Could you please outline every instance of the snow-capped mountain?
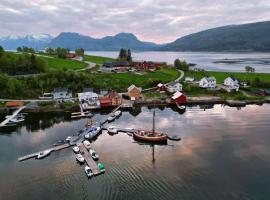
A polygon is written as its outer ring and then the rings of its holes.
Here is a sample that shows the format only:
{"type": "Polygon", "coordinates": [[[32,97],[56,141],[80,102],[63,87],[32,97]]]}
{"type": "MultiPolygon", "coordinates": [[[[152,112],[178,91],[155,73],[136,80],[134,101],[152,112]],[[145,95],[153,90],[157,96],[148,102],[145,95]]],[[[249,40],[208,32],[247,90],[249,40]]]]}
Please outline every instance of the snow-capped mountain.
{"type": "Polygon", "coordinates": [[[4,49],[9,50],[14,50],[18,47],[21,46],[25,46],[34,48],[38,50],[44,49],[51,41],[52,40],[52,36],[51,35],[42,33],[43,34],[35,34],[23,36],[16,36],[12,35],[0,38],[0,45],[4,47],[4,49]]]}

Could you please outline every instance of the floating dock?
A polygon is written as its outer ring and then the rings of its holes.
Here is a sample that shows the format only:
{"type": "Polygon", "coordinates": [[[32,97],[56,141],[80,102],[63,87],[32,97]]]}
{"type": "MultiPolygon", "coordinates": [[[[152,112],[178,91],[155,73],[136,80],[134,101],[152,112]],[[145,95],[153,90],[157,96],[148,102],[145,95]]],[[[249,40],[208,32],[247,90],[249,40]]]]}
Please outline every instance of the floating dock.
{"type": "Polygon", "coordinates": [[[27,107],[25,106],[23,106],[17,109],[17,110],[13,112],[13,114],[8,117],[2,122],[0,123],[0,127],[4,127],[5,126],[13,119],[24,109],[27,107]]]}
{"type": "MultiPolygon", "coordinates": [[[[71,146],[71,144],[67,143],[65,144],[59,145],[52,148],[50,148],[43,151],[51,151],[49,152],[57,151],[67,148],[71,146]]],[[[21,157],[18,158],[18,161],[22,161],[37,157],[40,152],[43,152],[41,151],[39,152],[34,153],[21,157]]]]}
{"type": "Polygon", "coordinates": [[[90,154],[86,148],[82,143],[76,145],[79,147],[81,155],[83,156],[87,164],[91,169],[93,173],[95,176],[100,174],[102,173],[98,167],[97,163],[93,160],[90,154]]]}

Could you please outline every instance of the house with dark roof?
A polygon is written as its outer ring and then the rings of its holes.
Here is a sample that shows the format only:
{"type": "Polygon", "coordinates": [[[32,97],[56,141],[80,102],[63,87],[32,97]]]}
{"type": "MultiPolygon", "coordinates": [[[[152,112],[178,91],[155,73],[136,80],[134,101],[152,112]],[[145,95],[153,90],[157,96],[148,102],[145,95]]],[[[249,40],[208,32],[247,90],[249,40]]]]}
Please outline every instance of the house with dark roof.
{"type": "Polygon", "coordinates": [[[52,93],[53,97],[53,99],[67,99],[72,97],[72,92],[67,89],[69,88],[59,87],[57,89],[56,87],[52,93]]]}

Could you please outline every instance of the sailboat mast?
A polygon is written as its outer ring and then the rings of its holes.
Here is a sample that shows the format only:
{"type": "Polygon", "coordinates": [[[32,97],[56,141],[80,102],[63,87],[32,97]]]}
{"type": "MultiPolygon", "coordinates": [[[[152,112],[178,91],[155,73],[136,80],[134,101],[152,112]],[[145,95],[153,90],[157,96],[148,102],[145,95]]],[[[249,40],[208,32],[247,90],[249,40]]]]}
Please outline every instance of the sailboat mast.
{"type": "Polygon", "coordinates": [[[153,112],[153,127],[152,132],[155,133],[155,109],[153,112]]]}

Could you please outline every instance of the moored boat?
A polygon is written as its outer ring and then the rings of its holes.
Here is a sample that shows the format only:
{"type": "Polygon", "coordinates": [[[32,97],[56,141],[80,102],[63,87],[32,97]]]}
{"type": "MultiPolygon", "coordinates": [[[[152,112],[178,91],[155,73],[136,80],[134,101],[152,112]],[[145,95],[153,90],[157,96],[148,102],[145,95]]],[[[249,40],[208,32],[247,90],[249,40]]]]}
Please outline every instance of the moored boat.
{"type": "Polygon", "coordinates": [[[155,110],[153,113],[153,129],[151,130],[140,130],[134,131],[133,136],[133,138],[138,140],[146,142],[159,143],[166,143],[168,138],[167,135],[167,134],[155,131],[155,110]]]}
{"type": "Polygon", "coordinates": [[[87,164],[85,167],[85,172],[88,178],[90,178],[94,175],[92,170],[87,164]]]}
{"type": "Polygon", "coordinates": [[[94,149],[90,149],[89,154],[90,152],[90,154],[93,159],[94,161],[95,159],[95,161],[99,159],[99,157],[97,153],[96,153],[94,149]]]}
{"type": "Polygon", "coordinates": [[[114,112],[114,114],[117,118],[118,117],[123,113],[119,110],[118,110],[114,112]]]}
{"type": "Polygon", "coordinates": [[[83,143],[85,147],[85,148],[89,150],[91,147],[91,143],[89,141],[85,140],[84,139],[83,143]]]}
{"type": "Polygon", "coordinates": [[[107,130],[109,133],[116,134],[118,131],[115,127],[111,126],[107,128],[107,130]]]}
{"type": "Polygon", "coordinates": [[[76,154],[76,156],[75,156],[77,161],[80,163],[84,163],[85,161],[84,157],[80,154],[76,154]]]}
{"type": "Polygon", "coordinates": [[[44,150],[46,151],[39,152],[36,158],[39,159],[41,159],[49,155],[51,151],[49,150],[44,150]]]}
{"type": "Polygon", "coordinates": [[[113,113],[108,117],[107,121],[110,122],[111,122],[115,120],[117,116],[113,113]]]}
{"type": "Polygon", "coordinates": [[[80,150],[78,146],[76,146],[72,148],[74,152],[75,154],[76,152],[76,154],[80,152],[80,150]]]}
{"type": "Polygon", "coordinates": [[[98,163],[98,167],[100,171],[100,172],[104,173],[105,171],[105,167],[103,163],[98,163]]]}

